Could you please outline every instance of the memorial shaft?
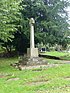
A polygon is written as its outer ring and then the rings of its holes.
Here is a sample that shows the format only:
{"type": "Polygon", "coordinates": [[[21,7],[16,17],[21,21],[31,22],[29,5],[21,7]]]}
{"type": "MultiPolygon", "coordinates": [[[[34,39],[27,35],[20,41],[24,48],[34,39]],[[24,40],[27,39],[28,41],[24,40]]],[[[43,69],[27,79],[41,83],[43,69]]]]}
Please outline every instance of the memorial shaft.
{"type": "Polygon", "coordinates": [[[30,48],[34,48],[34,24],[30,24],[30,48]]]}

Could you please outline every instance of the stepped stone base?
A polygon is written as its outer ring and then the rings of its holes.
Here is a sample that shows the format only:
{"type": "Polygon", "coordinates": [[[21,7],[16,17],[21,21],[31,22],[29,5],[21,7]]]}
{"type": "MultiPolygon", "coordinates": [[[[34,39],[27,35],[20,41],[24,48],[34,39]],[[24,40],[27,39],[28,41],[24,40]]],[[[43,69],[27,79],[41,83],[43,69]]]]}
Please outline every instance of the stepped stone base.
{"type": "Polygon", "coordinates": [[[26,67],[30,66],[34,67],[32,66],[36,66],[47,65],[48,63],[48,62],[42,58],[36,57],[30,58],[26,57],[22,57],[19,61],[20,62],[13,64],[9,64],[12,66],[20,70],[24,70],[22,68],[26,66],[26,67]]]}
{"type": "Polygon", "coordinates": [[[42,58],[36,57],[30,58],[26,57],[25,59],[23,56],[22,60],[19,61],[19,64],[23,66],[24,65],[28,66],[41,65],[47,65],[47,61],[42,58]]]}

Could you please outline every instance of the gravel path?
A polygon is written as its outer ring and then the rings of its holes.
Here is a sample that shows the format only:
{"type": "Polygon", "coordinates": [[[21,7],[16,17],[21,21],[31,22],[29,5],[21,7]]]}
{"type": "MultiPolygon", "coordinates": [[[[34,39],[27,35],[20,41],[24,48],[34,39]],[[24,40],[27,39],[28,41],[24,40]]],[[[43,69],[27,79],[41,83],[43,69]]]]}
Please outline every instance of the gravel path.
{"type": "Polygon", "coordinates": [[[62,63],[65,64],[70,64],[70,61],[62,60],[62,63]]]}

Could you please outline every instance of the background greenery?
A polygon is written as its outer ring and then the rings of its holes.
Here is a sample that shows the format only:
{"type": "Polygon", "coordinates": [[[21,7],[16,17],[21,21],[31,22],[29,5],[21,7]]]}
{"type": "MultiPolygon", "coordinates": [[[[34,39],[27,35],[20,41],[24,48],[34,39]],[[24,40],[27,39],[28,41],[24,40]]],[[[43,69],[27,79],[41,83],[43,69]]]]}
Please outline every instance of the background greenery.
{"type": "Polygon", "coordinates": [[[6,1],[1,0],[0,3],[0,20],[0,44],[4,50],[11,54],[12,49],[13,49],[19,53],[17,54],[22,54],[26,52],[27,47],[29,47],[29,34],[30,29],[29,24],[29,20],[32,16],[35,20],[35,44],[43,42],[44,44],[45,45],[49,43],[50,46],[53,46],[55,44],[62,45],[62,47],[66,47],[68,43],[69,45],[70,43],[70,39],[68,37],[70,33],[68,21],[68,14],[66,10],[66,9],[70,4],[69,0],[38,0],[14,0],[4,0],[6,1]]]}

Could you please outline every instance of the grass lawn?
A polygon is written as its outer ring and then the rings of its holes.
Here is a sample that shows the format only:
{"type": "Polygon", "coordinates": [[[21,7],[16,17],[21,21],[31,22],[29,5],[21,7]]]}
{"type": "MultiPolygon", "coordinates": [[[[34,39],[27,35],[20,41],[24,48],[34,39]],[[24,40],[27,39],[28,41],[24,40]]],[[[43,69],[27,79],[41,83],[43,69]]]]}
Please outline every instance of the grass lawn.
{"type": "MultiPolygon", "coordinates": [[[[70,93],[70,64],[66,64],[60,65],[56,67],[47,68],[39,70],[26,70],[26,69],[22,71],[18,71],[20,70],[14,68],[10,66],[10,63],[13,63],[17,61],[19,59],[15,58],[11,58],[7,59],[0,59],[0,93],[70,93]]],[[[49,60],[53,62],[55,61],[53,60],[49,60]]]]}
{"type": "Polygon", "coordinates": [[[68,53],[55,51],[52,51],[50,52],[41,53],[44,54],[54,56],[59,57],[64,56],[70,54],[68,53]]]}
{"type": "Polygon", "coordinates": [[[47,55],[51,56],[60,57],[62,59],[66,60],[70,60],[70,53],[66,52],[60,52],[56,51],[52,51],[50,52],[40,53],[43,55],[47,55]]]}

